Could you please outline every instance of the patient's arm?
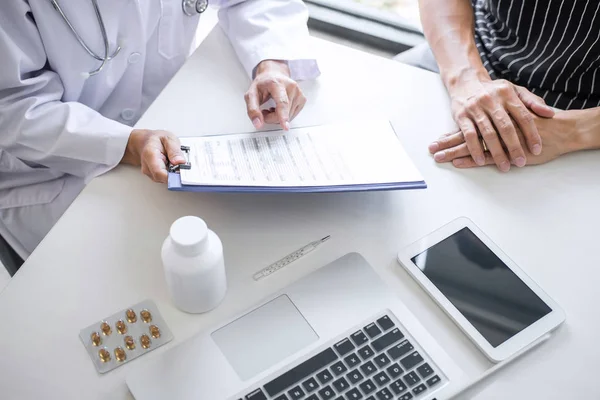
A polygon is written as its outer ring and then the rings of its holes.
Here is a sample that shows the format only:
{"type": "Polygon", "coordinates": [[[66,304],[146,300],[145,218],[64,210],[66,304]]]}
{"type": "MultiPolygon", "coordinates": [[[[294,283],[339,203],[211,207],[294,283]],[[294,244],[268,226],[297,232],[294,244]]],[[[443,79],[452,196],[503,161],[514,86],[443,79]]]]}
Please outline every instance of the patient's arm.
{"type": "MultiPolygon", "coordinates": [[[[534,121],[540,133],[543,143],[543,151],[540,155],[527,154],[528,165],[546,163],[564,154],[584,150],[600,149],[600,107],[584,110],[558,111],[553,119],[534,117],[534,121]]],[[[441,137],[437,142],[440,151],[444,156],[440,162],[447,162],[452,161],[457,168],[468,168],[478,166],[470,155],[461,133],[441,137]]],[[[486,165],[493,164],[493,160],[489,153],[486,156],[486,165]]],[[[520,141],[524,140],[523,135],[518,131],[520,141]]]]}

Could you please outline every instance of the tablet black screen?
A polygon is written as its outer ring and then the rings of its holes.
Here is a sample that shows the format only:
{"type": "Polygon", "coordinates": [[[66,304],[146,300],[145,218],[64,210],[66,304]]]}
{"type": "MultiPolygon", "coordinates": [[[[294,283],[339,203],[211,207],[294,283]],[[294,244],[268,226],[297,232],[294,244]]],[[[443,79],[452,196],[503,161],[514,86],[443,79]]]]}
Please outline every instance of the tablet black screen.
{"type": "Polygon", "coordinates": [[[552,311],[550,307],[541,299],[490,250],[468,227],[459,231],[411,259],[430,280],[483,336],[492,346],[496,347],[552,311]]]}

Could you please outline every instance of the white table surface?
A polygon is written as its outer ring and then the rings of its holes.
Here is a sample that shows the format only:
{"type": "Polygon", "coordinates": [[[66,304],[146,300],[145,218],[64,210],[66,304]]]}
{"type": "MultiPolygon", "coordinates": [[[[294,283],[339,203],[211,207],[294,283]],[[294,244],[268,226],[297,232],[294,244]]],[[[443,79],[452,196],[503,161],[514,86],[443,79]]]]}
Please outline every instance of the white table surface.
{"type": "MultiPolygon", "coordinates": [[[[56,399],[131,398],[124,381],[128,371],[205,328],[240,312],[281,287],[348,252],[360,251],[421,321],[457,359],[469,359],[465,370],[474,374],[484,363],[471,344],[395,262],[398,250],[459,216],[469,216],[519,265],[531,275],[566,311],[567,322],[548,343],[496,374],[474,396],[479,399],[547,399],[600,398],[600,386],[596,383],[600,350],[597,339],[600,328],[599,256],[600,196],[600,154],[592,152],[568,156],[547,165],[500,173],[492,168],[463,171],[435,164],[426,151],[429,141],[453,128],[447,98],[439,76],[315,39],[314,44],[323,74],[319,80],[301,85],[310,101],[293,125],[302,126],[360,117],[390,118],[403,143],[430,185],[423,191],[340,194],[262,195],[173,193],[143,177],[135,168],[121,167],[91,182],[0,295],[0,399],[56,399]],[[160,258],[160,247],[172,222],[183,214],[203,217],[224,243],[230,291],[219,309],[204,315],[189,315],[176,310],[168,299],[160,258]],[[155,299],[175,336],[174,342],[106,375],[98,375],[78,337],[81,328],[145,298],[155,299]],[[297,248],[330,233],[333,238],[315,252],[258,284],[251,280],[252,273],[297,248]]],[[[211,34],[137,125],[142,127],[168,129],[182,136],[250,131],[252,127],[246,117],[243,96],[249,82],[222,33],[217,29],[211,34]]]]}

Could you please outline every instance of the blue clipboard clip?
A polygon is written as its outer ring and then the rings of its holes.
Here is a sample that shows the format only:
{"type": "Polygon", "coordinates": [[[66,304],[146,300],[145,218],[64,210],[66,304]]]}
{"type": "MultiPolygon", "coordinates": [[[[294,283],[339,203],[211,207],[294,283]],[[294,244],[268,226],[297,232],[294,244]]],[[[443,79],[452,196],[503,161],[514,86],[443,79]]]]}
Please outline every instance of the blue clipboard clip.
{"type": "Polygon", "coordinates": [[[186,163],[177,165],[174,165],[169,162],[168,167],[168,171],[172,173],[179,173],[181,169],[189,170],[191,169],[190,154],[190,147],[188,146],[183,146],[183,145],[180,147],[186,159],[186,163]]]}

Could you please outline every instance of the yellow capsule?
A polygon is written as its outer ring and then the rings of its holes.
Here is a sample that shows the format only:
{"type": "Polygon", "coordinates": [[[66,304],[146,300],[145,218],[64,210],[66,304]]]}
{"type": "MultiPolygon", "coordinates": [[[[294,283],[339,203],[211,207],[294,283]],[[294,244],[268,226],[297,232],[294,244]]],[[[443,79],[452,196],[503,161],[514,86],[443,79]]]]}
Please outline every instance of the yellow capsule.
{"type": "Polygon", "coordinates": [[[125,345],[127,349],[132,350],[136,348],[135,342],[132,336],[126,336],[124,339],[125,345]]]}
{"type": "Polygon", "coordinates": [[[141,345],[144,349],[148,349],[150,347],[151,341],[149,337],[145,334],[144,334],[140,337],[140,341],[141,345]]]}
{"type": "Polygon", "coordinates": [[[97,332],[93,332],[90,337],[92,342],[93,346],[99,346],[101,343],[102,345],[102,339],[99,333],[97,332]]]}
{"type": "Polygon", "coordinates": [[[126,360],[126,354],[124,349],[120,347],[116,347],[114,351],[115,357],[119,362],[126,360]]]}
{"type": "Polygon", "coordinates": [[[107,336],[111,334],[112,332],[110,325],[106,322],[102,322],[101,326],[101,330],[104,335],[107,336]]]}
{"type": "Polygon", "coordinates": [[[156,338],[160,338],[161,334],[160,329],[155,325],[151,325],[149,329],[149,331],[152,337],[156,339],[156,338]]]}
{"type": "Polygon", "coordinates": [[[143,322],[148,323],[152,321],[152,316],[150,312],[146,309],[145,309],[140,312],[141,319],[142,317],[143,322]]]}
{"type": "Polygon", "coordinates": [[[121,334],[125,334],[127,331],[127,326],[124,321],[120,320],[116,322],[116,328],[118,333],[121,334]]]}
{"type": "Polygon", "coordinates": [[[135,323],[137,320],[137,316],[134,310],[132,309],[128,309],[126,312],[126,317],[128,322],[131,323],[135,323]]]}
{"type": "Polygon", "coordinates": [[[103,348],[104,349],[100,349],[98,353],[100,360],[104,363],[110,361],[111,357],[110,352],[107,350],[103,348]]]}

